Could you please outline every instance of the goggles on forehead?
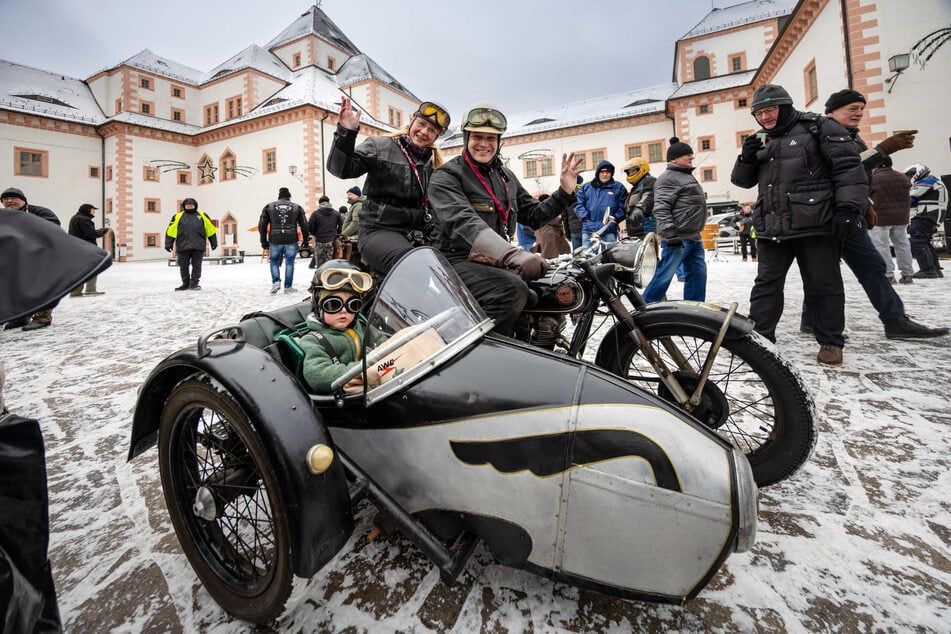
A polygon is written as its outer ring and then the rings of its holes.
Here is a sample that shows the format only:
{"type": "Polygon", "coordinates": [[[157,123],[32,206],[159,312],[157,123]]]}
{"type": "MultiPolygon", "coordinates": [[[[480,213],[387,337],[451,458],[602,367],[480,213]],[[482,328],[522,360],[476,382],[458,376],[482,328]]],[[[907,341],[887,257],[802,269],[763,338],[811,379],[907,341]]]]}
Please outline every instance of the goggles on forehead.
{"type": "Polygon", "coordinates": [[[440,106],[434,103],[426,101],[420,104],[417,113],[421,116],[428,119],[444,131],[450,126],[450,117],[447,111],[440,106]]]}
{"type": "Polygon", "coordinates": [[[335,290],[349,284],[353,290],[362,293],[369,291],[373,283],[371,276],[366,273],[354,270],[330,268],[320,273],[319,280],[321,288],[328,290],[335,290]]]}
{"type": "Polygon", "coordinates": [[[358,313],[363,308],[363,300],[358,297],[351,297],[345,300],[336,296],[331,296],[326,298],[321,302],[320,307],[322,311],[328,314],[336,314],[345,309],[352,314],[358,313]]]}
{"type": "Polygon", "coordinates": [[[497,130],[503,134],[507,128],[507,121],[504,115],[495,109],[485,108],[474,108],[467,113],[467,119],[465,125],[476,128],[483,127],[489,127],[497,130]]]}

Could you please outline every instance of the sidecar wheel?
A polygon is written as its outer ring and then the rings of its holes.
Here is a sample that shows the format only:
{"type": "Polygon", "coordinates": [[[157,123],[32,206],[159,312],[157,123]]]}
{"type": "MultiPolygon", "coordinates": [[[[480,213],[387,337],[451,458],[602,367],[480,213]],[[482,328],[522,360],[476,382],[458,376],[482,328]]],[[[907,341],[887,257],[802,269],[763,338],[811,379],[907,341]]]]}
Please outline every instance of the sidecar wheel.
{"type": "Polygon", "coordinates": [[[247,415],[228,393],[215,388],[206,380],[188,379],[175,387],[166,402],[159,433],[159,465],[167,508],[182,548],[205,587],[219,605],[230,614],[250,622],[263,622],[280,615],[290,592],[293,578],[286,506],[267,454],[247,415]]]}
{"type": "MultiPolygon", "coordinates": [[[[806,462],[817,439],[811,398],[796,374],[764,344],[766,340],[754,332],[741,338],[725,340],[721,345],[703,393],[695,417],[743,452],[749,460],[757,486],[766,486],[788,478],[806,462]]],[[[688,324],[662,324],[645,328],[644,333],[651,345],[691,394],[696,385],[699,371],[715,338],[714,334],[688,324]],[[693,372],[682,370],[663,344],[668,339],[685,357],[693,372]]],[[[631,339],[624,337],[606,358],[605,369],[621,376],[671,402],[676,401],[631,339]]]]}

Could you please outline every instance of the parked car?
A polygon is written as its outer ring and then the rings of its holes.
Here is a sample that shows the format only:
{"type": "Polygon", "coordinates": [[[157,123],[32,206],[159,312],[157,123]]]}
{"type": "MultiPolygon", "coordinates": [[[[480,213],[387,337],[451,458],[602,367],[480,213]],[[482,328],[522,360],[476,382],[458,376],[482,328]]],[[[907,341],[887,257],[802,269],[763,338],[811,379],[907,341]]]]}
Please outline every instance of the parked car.
{"type": "Polygon", "coordinates": [[[737,234],[737,230],[733,220],[735,214],[731,212],[711,215],[707,220],[707,224],[715,223],[719,225],[719,237],[726,238],[735,237],[737,234]]]}

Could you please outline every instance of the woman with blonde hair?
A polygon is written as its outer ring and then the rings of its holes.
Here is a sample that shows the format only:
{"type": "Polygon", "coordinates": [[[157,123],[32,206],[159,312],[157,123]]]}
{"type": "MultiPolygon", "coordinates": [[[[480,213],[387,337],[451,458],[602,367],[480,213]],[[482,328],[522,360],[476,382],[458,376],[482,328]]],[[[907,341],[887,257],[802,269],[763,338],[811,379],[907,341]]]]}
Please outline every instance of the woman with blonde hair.
{"type": "Polygon", "coordinates": [[[445,108],[433,102],[423,101],[412,116],[409,125],[389,135],[368,138],[356,147],[361,111],[354,110],[350,98],[343,97],[336,131],[327,161],[327,170],[340,179],[351,179],[367,174],[362,190],[366,200],[360,216],[359,242],[362,261],[382,273],[387,272],[400,257],[415,246],[413,234],[423,235],[433,222],[426,193],[432,171],[443,162],[434,142],[449,128],[450,118],[445,108]]]}

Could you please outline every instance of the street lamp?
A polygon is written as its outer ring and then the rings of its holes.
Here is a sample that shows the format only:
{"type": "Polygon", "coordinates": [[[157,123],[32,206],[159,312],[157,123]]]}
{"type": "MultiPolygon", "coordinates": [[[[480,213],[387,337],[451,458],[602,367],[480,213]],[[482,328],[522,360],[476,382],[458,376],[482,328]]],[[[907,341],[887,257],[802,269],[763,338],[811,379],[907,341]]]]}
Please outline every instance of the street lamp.
{"type": "Polygon", "coordinates": [[[888,59],[889,70],[893,73],[893,75],[885,79],[885,84],[891,84],[887,92],[891,93],[897,79],[903,71],[909,68],[910,64],[910,54],[905,53],[894,55],[888,59]]]}

